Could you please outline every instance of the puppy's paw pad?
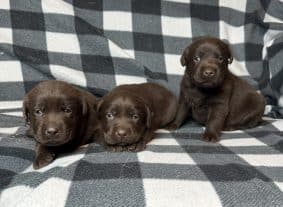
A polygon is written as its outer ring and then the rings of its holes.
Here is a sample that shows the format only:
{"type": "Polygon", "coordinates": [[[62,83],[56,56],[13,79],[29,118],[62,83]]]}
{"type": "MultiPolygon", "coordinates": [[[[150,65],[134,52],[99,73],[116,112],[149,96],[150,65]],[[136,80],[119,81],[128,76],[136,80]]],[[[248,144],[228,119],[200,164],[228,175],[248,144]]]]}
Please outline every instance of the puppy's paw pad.
{"type": "Polygon", "coordinates": [[[205,132],[202,137],[202,139],[208,142],[214,142],[214,143],[219,141],[218,137],[216,137],[218,136],[212,133],[206,132],[205,132]]]}

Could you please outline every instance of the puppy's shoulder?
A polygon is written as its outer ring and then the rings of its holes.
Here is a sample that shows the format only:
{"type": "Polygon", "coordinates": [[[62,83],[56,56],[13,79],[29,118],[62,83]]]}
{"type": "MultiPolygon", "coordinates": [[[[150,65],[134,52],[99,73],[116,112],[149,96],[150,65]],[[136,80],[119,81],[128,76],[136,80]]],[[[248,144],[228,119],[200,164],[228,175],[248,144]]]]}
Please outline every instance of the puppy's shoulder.
{"type": "Polygon", "coordinates": [[[244,93],[245,92],[256,91],[254,87],[250,84],[249,84],[247,80],[244,80],[244,79],[233,74],[231,74],[231,76],[230,76],[232,81],[231,82],[233,85],[234,90],[240,90],[244,93]]]}

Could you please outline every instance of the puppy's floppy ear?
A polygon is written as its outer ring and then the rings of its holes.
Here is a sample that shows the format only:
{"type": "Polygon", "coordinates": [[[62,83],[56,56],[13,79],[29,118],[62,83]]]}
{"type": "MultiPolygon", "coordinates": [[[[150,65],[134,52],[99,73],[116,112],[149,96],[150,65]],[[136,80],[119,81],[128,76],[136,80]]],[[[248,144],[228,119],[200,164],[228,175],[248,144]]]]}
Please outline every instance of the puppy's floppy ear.
{"type": "Polygon", "coordinates": [[[186,47],[182,54],[180,61],[182,66],[185,66],[188,62],[187,57],[189,53],[189,47],[190,46],[186,47]]]}
{"type": "Polygon", "coordinates": [[[228,53],[228,60],[227,58],[228,64],[231,64],[233,61],[233,57],[231,51],[231,50],[228,44],[226,44],[228,53]]]}
{"type": "Polygon", "coordinates": [[[27,125],[30,125],[30,113],[29,104],[29,100],[28,96],[25,96],[23,102],[23,114],[25,121],[27,125]]]}
{"type": "Polygon", "coordinates": [[[233,57],[231,51],[231,49],[229,45],[228,41],[222,40],[224,41],[222,41],[225,45],[227,56],[227,63],[230,64],[233,62],[233,57]]]}
{"type": "Polygon", "coordinates": [[[83,116],[87,114],[89,109],[88,110],[88,106],[89,108],[88,103],[85,97],[84,96],[81,98],[82,108],[82,114],[83,116]]]}
{"type": "Polygon", "coordinates": [[[151,124],[151,120],[154,114],[153,115],[153,111],[152,113],[150,109],[147,105],[145,105],[146,111],[146,127],[149,128],[150,128],[151,124]]]}
{"type": "Polygon", "coordinates": [[[101,99],[103,98],[99,99],[96,105],[96,112],[99,112],[103,103],[103,99],[101,99]]]}
{"type": "Polygon", "coordinates": [[[231,54],[230,57],[228,59],[228,64],[231,64],[233,61],[233,56],[231,54]]]}

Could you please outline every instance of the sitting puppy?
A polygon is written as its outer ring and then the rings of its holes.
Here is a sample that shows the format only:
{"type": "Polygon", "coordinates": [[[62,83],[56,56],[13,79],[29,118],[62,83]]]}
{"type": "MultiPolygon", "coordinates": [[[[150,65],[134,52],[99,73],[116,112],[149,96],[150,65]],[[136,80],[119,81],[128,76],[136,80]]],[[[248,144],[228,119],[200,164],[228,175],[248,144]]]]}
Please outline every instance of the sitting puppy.
{"type": "Polygon", "coordinates": [[[26,95],[23,102],[24,116],[28,125],[27,135],[34,137],[36,144],[36,157],[33,166],[36,169],[43,167],[53,161],[59,153],[69,152],[74,150],[78,147],[89,142],[93,134],[93,127],[89,126],[95,124],[95,119],[96,115],[95,108],[98,100],[91,94],[81,90],[64,82],[51,80],[42,82],[37,85],[28,93],[26,95]]]}
{"type": "Polygon", "coordinates": [[[122,151],[126,150],[135,152],[143,150],[148,142],[153,138],[155,130],[164,127],[174,119],[177,107],[177,99],[172,93],[163,87],[152,83],[140,84],[122,85],[115,88],[105,96],[101,100],[97,107],[98,115],[101,127],[101,134],[96,137],[101,137],[101,139],[97,141],[101,144],[108,146],[112,151],[122,151]]]}
{"type": "Polygon", "coordinates": [[[178,107],[178,111],[174,121],[170,126],[171,129],[179,128],[189,114],[198,122],[205,125],[206,129],[203,135],[203,140],[216,142],[222,130],[234,130],[254,127],[261,122],[265,107],[265,102],[264,97],[256,92],[248,83],[232,74],[228,69],[228,64],[231,64],[233,59],[230,51],[228,45],[218,39],[209,37],[200,39],[194,42],[188,47],[184,51],[181,58],[181,64],[187,67],[181,83],[181,88],[178,107]]]}

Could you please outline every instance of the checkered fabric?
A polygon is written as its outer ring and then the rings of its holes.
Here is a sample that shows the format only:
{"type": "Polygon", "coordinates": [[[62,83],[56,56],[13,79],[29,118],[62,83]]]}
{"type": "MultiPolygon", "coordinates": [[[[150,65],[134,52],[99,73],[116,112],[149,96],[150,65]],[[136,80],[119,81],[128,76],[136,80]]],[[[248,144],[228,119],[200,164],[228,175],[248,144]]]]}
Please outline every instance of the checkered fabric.
{"type": "Polygon", "coordinates": [[[283,206],[283,118],[283,87],[283,1],[274,0],[99,0],[0,0],[0,203],[0,207],[27,206],[53,207],[70,206],[193,206],[197,207],[218,206],[283,206]],[[204,128],[189,120],[182,128],[170,133],[162,129],[156,133],[156,137],[142,153],[113,153],[105,151],[103,147],[93,144],[83,147],[73,153],[62,155],[47,167],[34,171],[31,166],[34,159],[34,141],[24,136],[25,126],[21,111],[23,96],[38,82],[48,79],[60,79],[85,88],[98,96],[102,96],[117,85],[128,83],[155,82],[164,85],[178,96],[180,81],[184,71],[179,62],[182,51],[195,38],[208,35],[217,37],[230,42],[235,62],[229,67],[233,73],[244,78],[265,96],[267,101],[265,124],[253,129],[223,133],[220,143],[215,144],[207,143],[199,140],[204,128]]]}

